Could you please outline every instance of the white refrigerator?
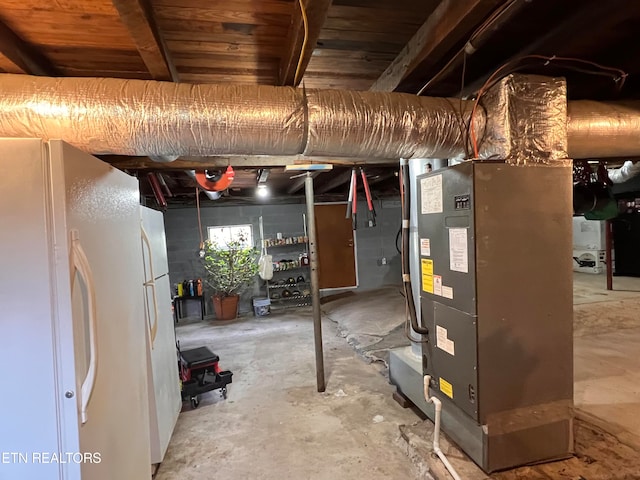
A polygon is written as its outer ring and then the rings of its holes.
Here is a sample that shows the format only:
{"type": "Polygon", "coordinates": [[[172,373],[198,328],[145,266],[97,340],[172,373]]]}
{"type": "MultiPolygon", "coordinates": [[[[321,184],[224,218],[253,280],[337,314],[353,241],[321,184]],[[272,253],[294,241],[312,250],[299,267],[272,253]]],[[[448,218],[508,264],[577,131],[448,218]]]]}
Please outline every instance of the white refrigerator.
{"type": "Polygon", "coordinates": [[[140,207],[142,222],[142,247],[144,263],[144,281],[143,285],[145,309],[145,318],[148,331],[147,340],[147,372],[149,397],[151,461],[153,464],[162,463],[182,405],[179,380],[174,322],[171,305],[171,291],[169,278],[166,242],[163,213],[146,207],[140,207]]]}
{"type": "Polygon", "coordinates": [[[0,139],[0,294],[2,337],[0,352],[0,376],[3,385],[0,400],[0,478],[28,480],[84,480],[149,479],[151,474],[147,380],[144,314],[140,286],[143,276],[140,231],[139,189],[137,179],[59,141],[44,142],[36,139],[0,139]]]}

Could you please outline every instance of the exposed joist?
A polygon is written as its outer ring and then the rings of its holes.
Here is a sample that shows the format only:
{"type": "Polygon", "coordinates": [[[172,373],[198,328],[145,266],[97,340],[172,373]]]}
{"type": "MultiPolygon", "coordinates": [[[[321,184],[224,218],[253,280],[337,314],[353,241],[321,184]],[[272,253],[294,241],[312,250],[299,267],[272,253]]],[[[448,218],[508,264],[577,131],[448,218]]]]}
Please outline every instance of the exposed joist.
{"type": "Polygon", "coordinates": [[[178,82],[179,78],[177,70],[172,60],[165,42],[156,24],[151,6],[148,0],[111,0],[117,10],[123,23],[131,35],[136,45],[137,49],[152,77],[157,80],[167,80],[178,82]]]}
{"type": "MultiPolygon", "coordinates": [[[[315,190],[318,194],[322,194],[330,191],[340,186],[348,183],[351,178],[352,173],[351,169],[347,169],[339,173],[333,177],[317,187],[315,190]]],[[[358,176],[361,173],[357,172],[358,176]]]]}
{"type": "Polygon", "coordinates": [[[12,30],[7,25],[0,21],[0,52],[21,70],[28,74],[46,76],[57,76],[59,72],[50,61],[33,46],[21,38],[12,30]]]}
{"type": "Polygon", "coordinates": [[[396,170],[392,170],[384,173],[382,173],[373,178],[369,179],[368,178],[368,182],[369,186],[371,186],[385,181],[395,176],[396,176],[397,171],[396,170]]]}
{"type": "Polygon", "coordinates": [[[292,18],[287,37],[285,50],[282,56],[279,71],[279,85],[297,85],[301,79],[309,63],[312,54],[318,40],[332,0],[295,0],[292,18]],[[308,24],[308,31],[304,51],[303,46],[305,31],[301,3],[304,5],[308,24]],[[295,70],[299,70],[297,80],[295,70]]]}
{"type": "MultiPolygon", "coordinates": [[[[575,11],[568,17],[554,26],[545,25],[545,32],[527,41],[521,49],[506,60],[502,59],[502,64],[511,63],[530,54],[551,55],[563,56],[567,52],[572,57],[571,47],[575,42],[580,40],[580,32],[584,30],[584,25],[598,25],[602,23],[602,19],[610,18],[610,12],[623,12],[628,0],[609,0],[605,2],[601,2],[575,11]]],[[[464,97],[476,93],[500,65],[488,65],[483,61],[480,65],[487,69],[484,73],[466,84],[460,95],[464,97]]],[[[459,60],[456,65],[455,61],[450,68],[442,72],[442,77],[445,82],[448,75],[457,75],[463,60],[459,60]]],[[[494,35],[500,32],[493,30],[494,35]]],[[[492,40],[490,35],[488,40],[492,40]]]]}
{"type": "Polygon", "coordinates": [[[395,165],[398,160],[388,159],[369,159],[365,160],[353,158],[318,157],[292,156],[227,156],[205,157],[183,157],[171,162],[155,162],[147,157],[114,156],[101,156],[101,159],[117,168],[125,170],[144,170],[148,169],[159,170],[191,170],[226,167],[228,165],[241,168],[256,168],[279,167],[297,164],[320,163],[338,165],[368,164],[379,165],[395,165]]]}
{"type": "MultiPolygon", "coordinates": [[[[300,174],[297,178],[293,180],[291,184],[287,189],[287,194],[292,195],[300,191],[305,185],[306,174],[300,174]]],[[[313,178],[319,175],[320,171],[315,171],[310,173],[313,178]]]]}
{"type": "Polygon", "coordinates": [[[504,0],[443,0],[438,6],[394,60],[373,85],[370,90],[390,92],[396,90],[403,80],[425,62],[433,65],[438,61],[476,25],[504,0]]]}

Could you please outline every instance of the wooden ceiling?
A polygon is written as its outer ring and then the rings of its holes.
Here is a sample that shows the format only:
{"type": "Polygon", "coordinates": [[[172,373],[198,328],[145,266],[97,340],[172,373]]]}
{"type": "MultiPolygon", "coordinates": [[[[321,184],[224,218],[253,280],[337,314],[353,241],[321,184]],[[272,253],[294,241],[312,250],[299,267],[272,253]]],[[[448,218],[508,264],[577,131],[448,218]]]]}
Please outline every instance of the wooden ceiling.
{"type": "MultiPolygon", "coordinates": [[[[492,72],[509,61],[513,70],[567,76],[571,98],[615,99],[640,97],[640,67],[637,37],[640,25],[640,2],[621,0],[389,0],[302,0],[308,28],[298,0],[0,0],[0,72],[41,75],[133,78],[192,83],[214,83],[296,85],[314,88],[396,91],[437,96],[472,96],[492,72]],[[620,81],[557,62],[520,62],[523,56],[531,53],[579,58],[619,68],[627,72],[623,88],[620,81]]],[[[180,159],[175,165],[159,165],[145,158],[104,157],[118,167],[141,174],[161,170],[168,186],[188,196],[194,182],[182,171],[200,167],[219,167],[232,163],[238,172],[235,194],[248,196],[249,188],[237,186],[254,184],[257,169],[271,167],[270,180],[281,196],[299,194],[295,181],[282,171],[282,165],[304,159],[280,157],[260,157],[180,159]]],[[[367,167],[376,179],[375,193],[397,193],[394,160],[379,161],[367,167]]],[[[347,182],[342,167],[316,177],[318,189],[326,194],[343,194],[347,182]]],[[[339,159],[321,159],[326,162],[345,163],[339,159]]]]}

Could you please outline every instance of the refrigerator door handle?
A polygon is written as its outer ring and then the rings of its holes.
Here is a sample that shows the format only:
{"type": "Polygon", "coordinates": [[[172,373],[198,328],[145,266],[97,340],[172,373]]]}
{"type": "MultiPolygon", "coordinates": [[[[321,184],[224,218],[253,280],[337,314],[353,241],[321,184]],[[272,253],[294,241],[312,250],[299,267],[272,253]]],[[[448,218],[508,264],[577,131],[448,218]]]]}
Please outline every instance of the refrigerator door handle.
{"type": "Polygon", "coordinates": [[[87,409],[95,386],[98,363],[96,297],[95,286],[91,269],[85,253],[80,243],[79,234],[78,230],[71,230],[71,291],[73,291],[75,281],[76,271],[85,283],[87,289],[89,325],[90,361],[86,376],[82,383],[80,395],[81,412],[81,421],[83,425],[88,421],[87,409]]]}
{"type": "Polygon", "coordinates": [[[150,279],[145,281],[143,285],[146,287],[151,287],[154,312],[154,323],[149,325],[149,329],[151,344],[151,348],[153,349],[158,327],[158,314],[159,316],[157,301],[155,278],[153,270],[153,256],[150,241],[146,232],[143,226],[141,226],[141,235],[143,243],[148,248],[149,260],[149,267],[150,279]]]}

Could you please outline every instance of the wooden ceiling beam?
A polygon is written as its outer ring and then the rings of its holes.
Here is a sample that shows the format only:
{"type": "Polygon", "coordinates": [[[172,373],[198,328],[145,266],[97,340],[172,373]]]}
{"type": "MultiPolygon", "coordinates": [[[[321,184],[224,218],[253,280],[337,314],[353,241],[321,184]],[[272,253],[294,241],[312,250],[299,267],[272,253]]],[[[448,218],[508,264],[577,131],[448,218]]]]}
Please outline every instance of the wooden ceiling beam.
{"type": "Polygon", "coordinates": [[[385,181],[393,177],[397,177],[397,170],[394,169],[394,170],[381,173],[374,178],[368,179],[368,183],[370,187],[371,186],[385,181]]]}
{"type": "MultiPolygon", "coordinates": [[[[349,182],[351,178],[352,173],[352,169],[346,169],[329,179],[325,182],[318,186],[315,190],[318,194],[324,194],[349,182]]],[[[357,173],[358,177],[360,174],[358,171],[357,173]]]]}
{"type": "Polygon", "coordinates": [[[332,0],[295,0],[291,23],[288,31],[285,50],[282,56],[279,71],[279,85],[285,85],[296,86],[300,82],[309,63],[328,13],[332,0]],[[307,39],[303,52],[305,32],[301,3],[304,5],[308,24],[307,39]],[[299,70],[297,80],[295,70],[299,70]]]}
{"type": "Polygon", "coordinates": [[[54,65],[41,53],[32,45],[27,42],[20,37],[11,29],[7,25],[0,21],[0,52],[21,70],[28,74],[44,76],[56,76],[60,73],[54,65]]]}
{"type": "MultiPolygon", "coordinates": [[[[593,25],[603,29],[603,22],[612,19],[611,12],[620,12],[619,16],[613,18],[618,19],[622,22],[625,15],[624,6],[628,4],[626,0],[609,0],[605,2],[600,2],[575,11],[565,19],[556,25],[546,25],[544,32],[524,43],[522,48],[507,59],[500,62],[503,64],[510,63],[531,54],[566,56],[573,57],[572,46],[581,39],[580,32],[584,31],[584,25],[593,25]]],[[[500,65],[488,65],[484,62],[477,63],[486,69],[483,73],[466,84],[461,93],[464,98],[478,91],[500,65]]],[[[443,78],[446,82],[447,73],[458,76],[458,70],[450,68],[448,72],[443,72],[443,78]]],[[[614,25],[607,27],[614,32],[614,25]]],[[[462,61],[460,61],[456,68],[460,69],[462,61]]],[[[611,65],[618,65],[613,61],[611,65]]]]}
{"type": "Polygon", "coordinates": [[[156,80],[164,80],[178,82],[179,78],[178,72],[172,60],[167,46],[161,33],[158,28],[154,18],[152,7],[148,0],[111,0],[117,10],[122,22],[133,38],[137,49],[152,77],[156,80]]]}
{"type": "MultiPolygon", "coordinates": [[[[299,176],[292,181],[291,185],[287,189],[287,194],[292,195],[296,193],[302,189],[305,185],[306,174],[298,174],[299,176]]],[[[314,178],[322,172],[317,171],[313,171],[315,172],[311,172],[311,176],[314,178]]]]}
{"type": "Polygon", "coordinates": [[[203,157],[182,157],[172,162],[156,162],[147,157],[140,157],[113,155],[102,155],[101,159],[117,168],[124,170],[143,170],[147,169],[160,170],[193,170],[225,167],[229,165],[240,168],[256,168],[279,167],[288,165],[316,163],[351,166],[355,164],[362,165],[368,164],[375,165],[394,165],[399,161],[392,159],[368,159],[325,157],[306,157],[301,155],[293,156],[225,156],[203,157]]]}
{"type": "Polygon", "coordinates": [[[423,63],[427,62],[432,66],[445,55],[479,23],[498,5],[505,0],[443,0],[438,6],[398,55],[371,87],[372,91],[392,92],[396,90],[404,79],[419,67],[424,67],[423,63]]]}

